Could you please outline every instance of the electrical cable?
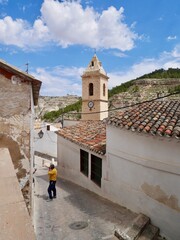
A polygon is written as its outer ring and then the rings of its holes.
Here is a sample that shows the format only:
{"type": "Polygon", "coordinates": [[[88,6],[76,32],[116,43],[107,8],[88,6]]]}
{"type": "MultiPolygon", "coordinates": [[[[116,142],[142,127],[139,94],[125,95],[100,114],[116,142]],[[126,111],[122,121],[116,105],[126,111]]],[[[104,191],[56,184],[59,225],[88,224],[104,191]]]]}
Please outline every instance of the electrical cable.
{"type": "Polygon", "coordinates": [[[170,93],[164,96],[160,97],[159,97],[152,99],[141,102],[140,102],[133,104],[125,106],[124,106],[117,108],[100,111],[92,112],[85,113],[81,112],[72,113],[72,112],[63,113],[60,115],[71,114],[94,114],[106,112],[110,112],[123,109],[130,108],[135,106],[140,105],[144,103],[152,102],[157,100],[165,98],[173,95],[180,94],[180,92],[176,92],[174,93],[170,93]]]}

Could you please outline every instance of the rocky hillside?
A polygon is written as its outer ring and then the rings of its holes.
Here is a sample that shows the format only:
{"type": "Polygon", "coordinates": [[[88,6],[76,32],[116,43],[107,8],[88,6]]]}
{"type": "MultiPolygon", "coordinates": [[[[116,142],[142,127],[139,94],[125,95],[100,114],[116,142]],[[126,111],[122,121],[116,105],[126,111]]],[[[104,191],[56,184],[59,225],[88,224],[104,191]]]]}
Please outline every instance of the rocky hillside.
{"type": "Polygon", "coordinates": [[[73,95],[66,95],[68,96],[54,97],[44,96],[40,96],[38,101],[38,105],[35,109],[36,113],[36,117],[39,118],[43,117],[45,113],[53,111],[57,111],[57,110],[65,108],[67,106],[77,102],[80,98],[79,96],[73,95]]]}
{"type": "MultiPolygon", "coordinates": [[[[153,99],[157,98],[167,100],[177,99],[180,100],[180,78],[175,79],[173,78],[163,78],[159,79],[151,78],[141,78],[139,79],[133,80],[123,84],[109,91],[110,95],[109,100],[109,109],[118,108],[153,99]],[[178,89],[179,94],[172,94],[173,92],[177,92],[178,89]],[[168,97],[164,97],[168,95],[168,97]]],[[[81,99],[80,97],[71,95],[60,97],[40,97],[39,100],[38,106],[36,109],[36,114],[37,118],[42,118],[46,112],[57,111],[64,108],[77,102],[81,99]]],[[[73,119],[77,117],[76,113],[75,115],[69,115],[68,119],[73,119]]]]}
{"type": "Polygon", "coordinates": [[[166,100],[179,99],[180,101],[180,94],[174,94],[174,95],[170,93],[176,92],[177,87],[179,90],[180,86],[180,79],[145,79],[147,78],[143,79],[135,80],[132,84],[128,89],[128,90],[121,93],[115,94],[111,97],[109,99],[109,107],[112,108],[114,107],[117,108],[124,106],[130,105],[144,101],[153,99],[158,98],[166,100]],[[168,97],[164,97],[168,95],[170,95],[168,97]]]}

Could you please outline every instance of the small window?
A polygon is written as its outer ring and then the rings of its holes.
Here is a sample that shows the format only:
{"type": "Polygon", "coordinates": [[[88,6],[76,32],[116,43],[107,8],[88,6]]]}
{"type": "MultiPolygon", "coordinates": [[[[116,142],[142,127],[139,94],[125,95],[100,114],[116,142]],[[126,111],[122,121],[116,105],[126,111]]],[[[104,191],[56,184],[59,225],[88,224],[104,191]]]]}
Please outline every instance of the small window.
{"type": "Polygon", "coordinates": [[[88,160],[89,156],[88,152],[81,150],[80,151],[80,170],[84,175],[88,177],[89,171],[89,166],[88,168],[89,162],[88,160]]]}
{"type": "Polygon", "coordinates": [[[94,62],[92,60],[91,64],[92,68],[94,66],[94,62]]]}
{"type": "Polygon", "coordinates": [[[89,86],[89,96],[93,96],[93,83],[90,83],[89,86]]]}
{"type": "Polygon", "coordinates": [[[105,96],[106,88],[105,84],[103,84],[103,96],[105,96]]]}
{"type": "Polygon", "coordinates": [[[93,155],[91,155],[91,180],[97,184],[97,185],[101,187],[102,170],[102,159],[93,155]]]}

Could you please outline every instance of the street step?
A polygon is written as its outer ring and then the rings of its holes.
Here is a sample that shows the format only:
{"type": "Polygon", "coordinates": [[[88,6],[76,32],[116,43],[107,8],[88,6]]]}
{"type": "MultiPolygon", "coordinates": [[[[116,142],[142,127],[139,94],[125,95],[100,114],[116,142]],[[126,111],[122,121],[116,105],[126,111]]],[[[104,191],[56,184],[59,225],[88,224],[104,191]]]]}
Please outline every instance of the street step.
{"type": "Polygon", "coordinates": [[[133,224],[122,232],[117,229],[116,231],[115,229],[114,235],[120,240],[134,240],[138,239],[138,238],[143,231],[146,226],[150,223],[150,219],[146,216],[143,214],[139,214],[134,220],[132,223],[133,224]]]}
{"type": "Polygon", "coordinates": [[[144,230],[138,239],[139,240],[157,240],[158,238],[159,232],[159,228],[156,227],[150,224],[144,229],[144,230]]]}

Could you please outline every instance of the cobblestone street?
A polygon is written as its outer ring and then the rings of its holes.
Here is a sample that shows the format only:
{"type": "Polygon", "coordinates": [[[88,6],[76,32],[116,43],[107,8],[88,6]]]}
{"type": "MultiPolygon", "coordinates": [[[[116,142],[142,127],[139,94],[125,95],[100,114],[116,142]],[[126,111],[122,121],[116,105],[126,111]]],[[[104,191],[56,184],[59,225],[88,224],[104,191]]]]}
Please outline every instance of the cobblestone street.
{"type": "Polygon", "coordinates": [[[47,201],[48,196],[47,191],[48,183],[47,168],[42,166],[42,158],[36,156],[35,163],[37,170],[35,174],[34,205],[34,224],[37,240],[104,240],[118,239],[113,236],[115,228],[123,229],[127,227],[129,222],[133,220],[137,215],[128,210],[127,209],[112,203],[81,187],[63,179],[58,179],[56,187],[57,187],[57,198],[50,202],[47,201]]]}

